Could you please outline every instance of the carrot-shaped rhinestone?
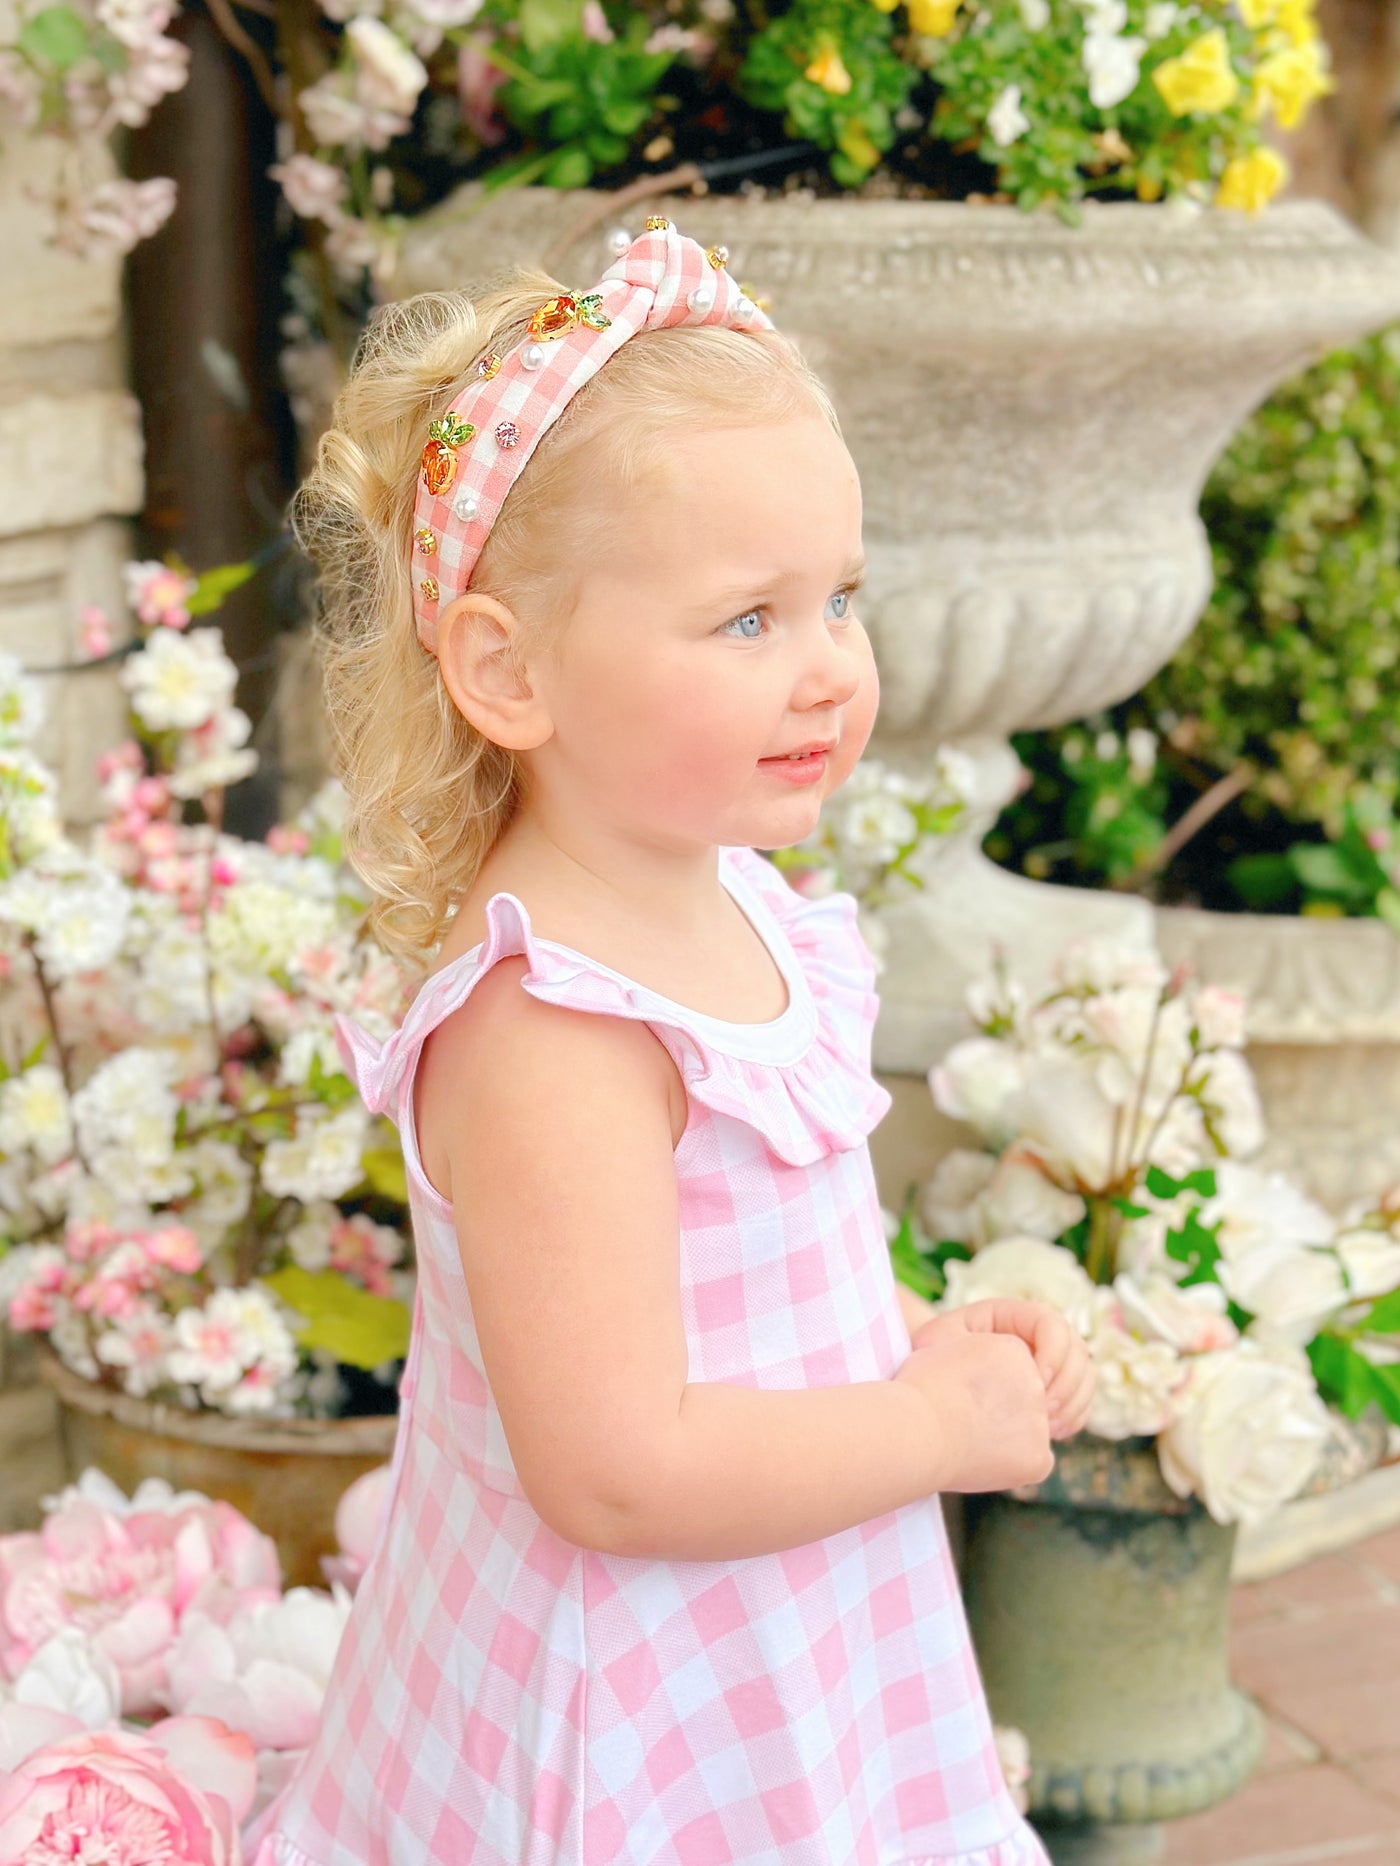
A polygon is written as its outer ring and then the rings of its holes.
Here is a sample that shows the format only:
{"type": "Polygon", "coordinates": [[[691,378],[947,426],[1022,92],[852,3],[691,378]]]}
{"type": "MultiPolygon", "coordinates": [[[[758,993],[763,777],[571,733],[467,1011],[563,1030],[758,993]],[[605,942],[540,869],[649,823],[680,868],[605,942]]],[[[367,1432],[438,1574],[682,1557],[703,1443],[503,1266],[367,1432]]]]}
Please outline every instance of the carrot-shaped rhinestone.
{"type": "Polygon", "coordinates": [[[450,413],[430,424],[430,438],[423,450],[420,463],[424,485],[431,494],[438,497],[449,488],[455,476],[457,464],[456,449],[472,438],[476,431],[475,426],[450,413]]]}

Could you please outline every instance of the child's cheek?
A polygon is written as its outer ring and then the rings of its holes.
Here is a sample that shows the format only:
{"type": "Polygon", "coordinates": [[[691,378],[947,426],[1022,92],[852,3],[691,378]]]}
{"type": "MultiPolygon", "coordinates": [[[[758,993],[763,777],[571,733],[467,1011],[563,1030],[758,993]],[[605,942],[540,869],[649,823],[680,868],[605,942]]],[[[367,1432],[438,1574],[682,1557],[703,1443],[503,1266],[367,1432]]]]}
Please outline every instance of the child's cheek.
{"type": "Polygon", "coordinates": [[[841,711],[840,742],[829,769],[824,794],[829,797],[849,777],[863,754],[872,732],[878,710],[880,692],[877,668],[867,640],[866,660],[859,687],[841,711]]]}

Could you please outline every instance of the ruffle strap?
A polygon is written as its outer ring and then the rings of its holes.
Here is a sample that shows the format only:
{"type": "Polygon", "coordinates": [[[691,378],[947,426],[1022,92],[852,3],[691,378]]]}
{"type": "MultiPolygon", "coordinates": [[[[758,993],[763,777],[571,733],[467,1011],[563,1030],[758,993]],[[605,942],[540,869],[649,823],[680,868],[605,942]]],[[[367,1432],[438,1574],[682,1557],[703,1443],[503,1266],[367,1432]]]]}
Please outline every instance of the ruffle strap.
{"type": "Polygon", "coordinates": [[[382,1044],[343,1014],[334,1021],[337,1041],[348,1071],[372,1113],[388,1113],[403,1129],[403,1098],[423,1043],[435,1027],[464,1003],[479,980],[501,957],[524,953],[529,963],[521,982],[534,998],[569,1008],[642,1020],[654,1030],[675,1062],[688,1095],[705,1107],[753,1126],[778,1157],[799,1167],[861,1143],[887,1111],[893,1098],[870,1075],[871,1032],[878,1001],[873,989],[874,964],[856,928],[856,902],[844,893],[809,901],[796,894],[761,854],[730,850],[788,938],[812,998],[811,1036],[794,1060],[770,1061],[730,1052],[709,1019],[688,1019],[683,1009],[567,947],[535,937],[526,907],[513,893],[499,891],[486,904],[487,937],[479,948],[450,962],[427,980],[398,1028],[382,1044]]]}

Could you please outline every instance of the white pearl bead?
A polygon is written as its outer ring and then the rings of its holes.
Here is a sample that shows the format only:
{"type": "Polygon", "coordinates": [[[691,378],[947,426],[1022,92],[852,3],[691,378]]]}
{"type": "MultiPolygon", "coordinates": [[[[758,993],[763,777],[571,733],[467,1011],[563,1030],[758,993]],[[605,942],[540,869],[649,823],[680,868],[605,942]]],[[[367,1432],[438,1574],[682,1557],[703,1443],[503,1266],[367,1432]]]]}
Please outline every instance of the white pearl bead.
{"type": "Polygon", "coordinates": [[[689,292],[687,301],[690,309],[698,313],[704,313],[711,309],[715,300],[715,285],[708,280],[689,292]]]}
{"type": "Polygon", "coordinates": [[[476,495],[469,491],[462,491],[455,499],[453,505],[453,513],[459,520],[468,521],[476,517],[479,509],[479,502],[476,495]]]}
{"type": "Polygon", "coordinates": [[[741,295],[737,300],[734,308],[735,316],[741,319],[748,319],[754,312],[756,307],[753,301],[745,295],[741,295]]]}
{"type": "Polygon", "coordinates": [[[546,359],[546,353],[544,347],[537,343],[531,343],[525,347],[521,354],[521,362],[524,369],[532,371],[539,369],[544,363],[546,359]]]}
{"type": "Polygon", "coordinates": [[[610,251],[616,256],[621,256],[632,245],[634,237],[626,227],[618,226],[611,230],[607,237],[607,244],[610,251]]]}

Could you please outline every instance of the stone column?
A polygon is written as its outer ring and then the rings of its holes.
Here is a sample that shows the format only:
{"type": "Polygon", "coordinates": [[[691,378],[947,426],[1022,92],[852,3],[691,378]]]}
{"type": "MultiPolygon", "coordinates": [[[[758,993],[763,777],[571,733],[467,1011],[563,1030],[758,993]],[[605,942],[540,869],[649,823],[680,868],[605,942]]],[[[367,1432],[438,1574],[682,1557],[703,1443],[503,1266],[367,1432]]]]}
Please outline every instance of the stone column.
{"type": "MultiPolygon", "coordinates": [[[[141,507],[143,482],[140,409],[127,388],[119,258],[79,258],[47,243],[47,216],[27,192],[48,182],[63,152],[56,138],[27,136],[6,124],[0,158],[0,444],[0,646],[35,671],[79,659],[79,612],[86,603],[100,604],[119,625],[124,615],[120,569],[132,551],[126,519],[141,507]]],[[[90,820],[97,812],[93,752],[121,736],[126,707],[112,667],[53,677],[46,683],[48,721],[37,751],[59,774],[65,811],[71,823],[90,820]]]]}

